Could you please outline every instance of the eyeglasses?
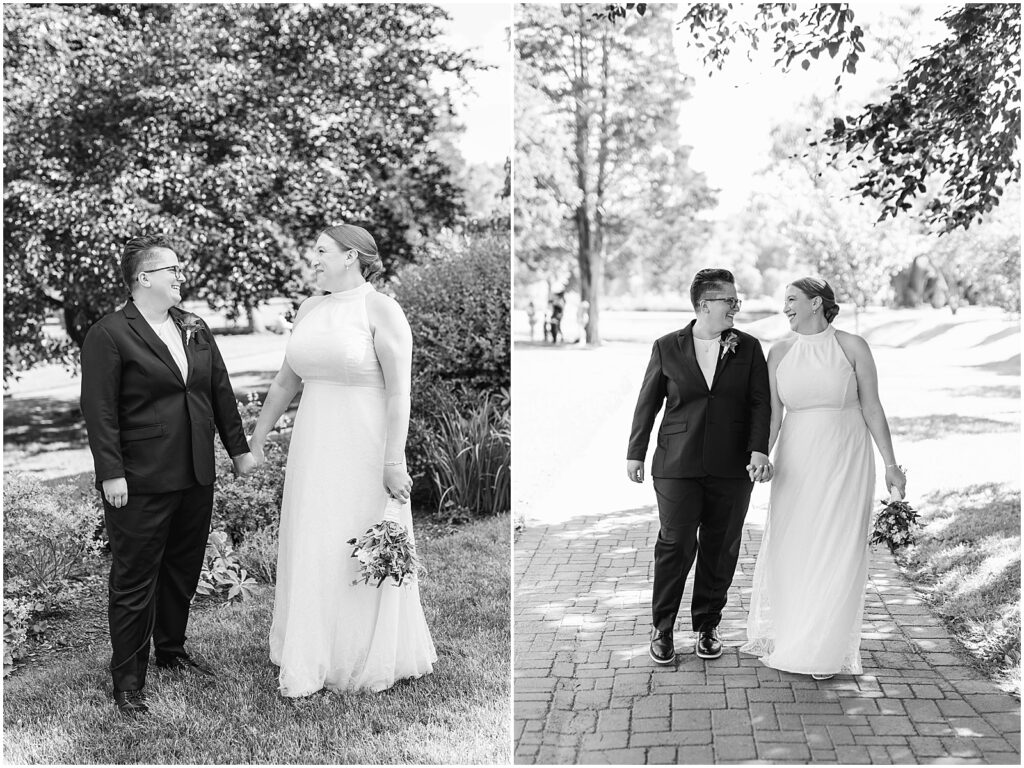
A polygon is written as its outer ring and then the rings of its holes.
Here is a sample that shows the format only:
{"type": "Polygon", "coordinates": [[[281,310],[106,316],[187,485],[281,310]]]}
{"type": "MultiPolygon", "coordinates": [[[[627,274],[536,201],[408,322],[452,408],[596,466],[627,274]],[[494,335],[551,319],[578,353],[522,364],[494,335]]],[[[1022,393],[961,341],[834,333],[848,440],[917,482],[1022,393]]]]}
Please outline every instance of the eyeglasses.
{"type": "Polygon", "coordinates": [[[181,279],[185,274],[185,269],[183,266],[175,265],[153,269],[140,270],[143,272],[150,273],[159,271],[172,270],[176,278],[181,279]]]}
{"type": "Polygon", "coordinates": [[[705,298],[704,301],[720,301],[728,303],[731,309],[739,309],[742,304],[742,300],[734,298],[729,297],[727,298],[705,298]]]}

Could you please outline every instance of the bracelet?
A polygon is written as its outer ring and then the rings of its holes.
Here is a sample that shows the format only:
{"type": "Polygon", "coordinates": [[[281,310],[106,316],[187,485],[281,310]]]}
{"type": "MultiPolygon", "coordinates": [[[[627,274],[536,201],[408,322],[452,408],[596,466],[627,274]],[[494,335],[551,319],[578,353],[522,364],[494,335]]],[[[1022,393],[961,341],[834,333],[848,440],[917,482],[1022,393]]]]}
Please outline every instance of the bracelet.
{"type": "Polygon", "coordinates": [[[384,466],[393,466],[404,465],[406,461],[402,460],[401,461],[389,462],[384,462],[384,466]]]}
{"type": "Polygon", "coordinates": [[[886,468],[896,467],[899,468],[899,464],[897,463],[893,463],[895,464],[889,464],[885,465],[885,469],[886,468]]]}

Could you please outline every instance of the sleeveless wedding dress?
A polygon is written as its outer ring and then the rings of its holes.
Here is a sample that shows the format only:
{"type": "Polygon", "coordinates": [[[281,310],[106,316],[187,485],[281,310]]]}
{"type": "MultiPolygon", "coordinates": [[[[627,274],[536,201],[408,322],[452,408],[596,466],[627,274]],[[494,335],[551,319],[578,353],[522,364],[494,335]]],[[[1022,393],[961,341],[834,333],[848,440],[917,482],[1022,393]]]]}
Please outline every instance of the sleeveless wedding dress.
{"type": "MultiPolygon", "coordinates": [[[[289,447],[281,515],[277,579],[270,643],[270,659],[280,667],[280,692],[287,697],[307,696],[325,687],[332,690],[385,690],[397,680],[429,674],[437,657],[420,602],[417,582],[407,580],[403,586],[354,584],[359,564],[347,542],[381,520],[388,496],[382,483],[386,433],[385,381],[375,352],[366,309],[367,295],[375,290],[369,283],[324,297],[296,326],[286,348],[286,361],[305,383],[289,447]]],[[[412,531],[411,504],[402,505],[400,522],[412,531]]]]}
{"type": "Polygon", "coordinates": [[[768,517],[754,571],[752,596],[747,628],[748,641],[740,650],[760,657],[767,666],[789,672],[809,674],[861,674],[860,639],[869,552],[868,545],[875,474],[872,441],[861,411],[855,373],[837,340],[832,325],[814,335],[800,335],[777,366],[777,390],[786,410],[777,443],[768,517]]]}

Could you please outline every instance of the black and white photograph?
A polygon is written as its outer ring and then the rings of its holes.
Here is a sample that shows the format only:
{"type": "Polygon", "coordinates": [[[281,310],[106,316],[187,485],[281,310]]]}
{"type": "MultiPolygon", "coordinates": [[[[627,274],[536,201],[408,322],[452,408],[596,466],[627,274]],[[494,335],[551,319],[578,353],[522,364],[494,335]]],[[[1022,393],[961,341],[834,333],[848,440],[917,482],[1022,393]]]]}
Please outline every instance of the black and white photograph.
{"type": "Polygon", "coordinates": [[[4,628],[3,755],[5,764],[508,764],[511,759],[511,302],[512,6],[508,4],[93,4],[4,4],[4,628]]]}
{"type": "Polygon", "coordinates": [[[1020,764],[1020,5],[906,4],[526,4],[515,6],[515,81],[513,383],[514,760],[518,764],[1020,764]]]}

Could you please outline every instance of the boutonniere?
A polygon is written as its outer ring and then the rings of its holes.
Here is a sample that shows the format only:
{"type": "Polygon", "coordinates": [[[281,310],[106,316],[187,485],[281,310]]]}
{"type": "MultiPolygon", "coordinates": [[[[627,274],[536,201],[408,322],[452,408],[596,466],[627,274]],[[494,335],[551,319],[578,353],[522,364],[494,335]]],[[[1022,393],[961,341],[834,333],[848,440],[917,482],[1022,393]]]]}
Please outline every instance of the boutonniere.
{"type": "Polygon", "coordinates": [[[727,336],[719,341],[722,348],[720,357],[724,358],[727,353],[735,354],[735,352],[739,342],[739,337],[731,331],[727,336]]]}
{"type": "Polygon", "coordinates": [[[185,332],[185,343],[186,347],[190,343],[193,336],[203,328],[202,323],[199,317],[192,313],[187,312],[179,317],[178,322],[179,327],[185,332]]]}

